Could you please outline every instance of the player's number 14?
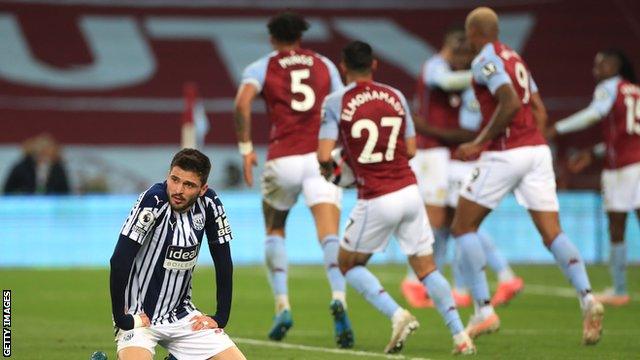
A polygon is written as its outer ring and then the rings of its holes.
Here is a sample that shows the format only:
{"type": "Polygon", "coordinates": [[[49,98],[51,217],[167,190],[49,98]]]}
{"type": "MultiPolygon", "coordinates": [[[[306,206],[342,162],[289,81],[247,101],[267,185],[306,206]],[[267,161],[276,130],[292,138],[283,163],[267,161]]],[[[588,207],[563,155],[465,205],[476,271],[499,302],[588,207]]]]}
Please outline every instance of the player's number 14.
{"type": "Polygon", "coordinates": [[[626,107],[626,129],[628,134],[633,135],[640,135],[640,100],[632,96],[626,96],[624,100],[626,107]]]}

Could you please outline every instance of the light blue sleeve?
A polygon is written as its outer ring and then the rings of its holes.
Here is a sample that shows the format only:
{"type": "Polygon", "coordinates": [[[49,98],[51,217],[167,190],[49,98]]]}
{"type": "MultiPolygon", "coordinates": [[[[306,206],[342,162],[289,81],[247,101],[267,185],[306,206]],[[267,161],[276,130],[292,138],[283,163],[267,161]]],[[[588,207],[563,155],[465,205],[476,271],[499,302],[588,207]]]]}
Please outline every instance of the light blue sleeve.
{"type": "Polygon", "coordinates": [[[328,95],[324,100],[321,111],[321,122],[319,134],[319,139],[326,139],[337,140],[339,135],[340,108],[341,106],[343,92],[341,91],[328,95]]]}
{"type": "Polygon", "coordinates": [[[322,60],[328,68],[331,82],[331,92],[334,92],[343,89],[344,87],[340,74],[336,66],[329,59],[325,57],[321,57],[322,60]]]}
{"type": "Polygon", "coordinates": [[[242,74],[241,84],[246,84],[246,83],[254,85],[259,92],[261,92],[264,85],[268,63],[270,56],[266,56],[252,63],[245,68],[242,74]]]}
{"type": "Polygon", "coordinates": [[[405,131],[405,139],[416,136],[414,120],[413,119],[412,114],[407,101],[403,94],[399,90],[395,89],[393,90],[399,98],[405,112],[405,120],[406,124],[405,131]]]}
{"type": "Polygon", "coordinates": [[[467,89],[462,95],[462,103],[460,108],[459,117],[459,123],[461,128],[466,130],[473,131],[478,131],[480,128],[482,120],[482,116],[480,111],[480,107],[472,89],[467,89]]]}
{"type": "Polygon", "coordinates": [[[606,116],[610,112],[613,105],[617,96],[617,87],[618,81],[617,77],[612,79],[608,79],[599,83],[596,87],[594,92],[593,99],[589,107],[593,109],[602,117],[606,116]]]}
{"type": "Polygon", "coordinates": [[[451,68],[443,59],[438,58],[427,62],[423,73],[423,82],[429,87],[437,87],[441,83],[442,77],[446,75],[451,72],[451,68]]]}
{"type": "Polygon", "coordinates": [[[505,84],[512,84],[511,80],[505,69],[503,61],[492,51],[483,51],[472,64],[473,79],[479,84],[487,86],[492,94],[501,86],[505,84]]]}

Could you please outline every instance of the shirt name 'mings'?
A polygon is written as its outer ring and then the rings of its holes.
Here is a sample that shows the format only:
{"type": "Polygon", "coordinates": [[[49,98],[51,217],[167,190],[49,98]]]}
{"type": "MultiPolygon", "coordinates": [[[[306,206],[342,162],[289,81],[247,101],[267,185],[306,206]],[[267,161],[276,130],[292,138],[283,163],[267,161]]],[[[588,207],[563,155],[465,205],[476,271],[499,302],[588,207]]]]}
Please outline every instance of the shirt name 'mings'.
{"type": "Polygon", "coordinates": [[[294,54],[286,57],[284,57],[278,60],[279,65],[284,69],[290,66],[297,65],[304,65],[310,67],[312,67],[314,63],[313,56],[303,55],[294,54]]]}
{"type": "Polygon", "coordinates": [[[341,120],[347,121],[351,121],[353,116],[358,108],[359,107],[364,104],[374,100],[380,100],[385,102],[390,105],[399,116],[405,116],[405,111],[400,101],[386,91],[366,90],[366,91],[356,94],[348,103],[341,113],[341,120]]]}

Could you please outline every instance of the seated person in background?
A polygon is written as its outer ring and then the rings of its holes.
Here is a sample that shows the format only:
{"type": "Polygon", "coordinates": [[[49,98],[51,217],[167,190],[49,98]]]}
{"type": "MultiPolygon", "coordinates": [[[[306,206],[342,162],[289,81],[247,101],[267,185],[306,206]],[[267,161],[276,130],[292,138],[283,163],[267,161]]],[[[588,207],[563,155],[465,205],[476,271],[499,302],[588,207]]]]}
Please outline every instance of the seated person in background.
{"type": "Polygon", "coordinates": [[[12,168],[8,176],[4,186],[4,194],[69,194],[70,188],[66,172],[61,158],[58,144],[49,134],[42,134],[26,140],[23,145],[23,158],[16,163],[12,168]]]}

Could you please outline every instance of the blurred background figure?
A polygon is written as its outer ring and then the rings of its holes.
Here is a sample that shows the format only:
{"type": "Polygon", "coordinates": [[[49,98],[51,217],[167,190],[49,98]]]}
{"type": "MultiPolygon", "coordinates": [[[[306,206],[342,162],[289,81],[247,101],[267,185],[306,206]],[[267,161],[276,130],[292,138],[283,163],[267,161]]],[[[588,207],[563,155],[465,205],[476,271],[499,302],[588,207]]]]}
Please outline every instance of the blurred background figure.
{"type": "Polygon", "coordinates": [[[23,146],[23,156],[11,169],[4,185],[4,194],[67,194],[71,191],[64,164],[62,159],[59,145],[51,135],[47,134],[40,134],[24,141],[23,146]]]}

